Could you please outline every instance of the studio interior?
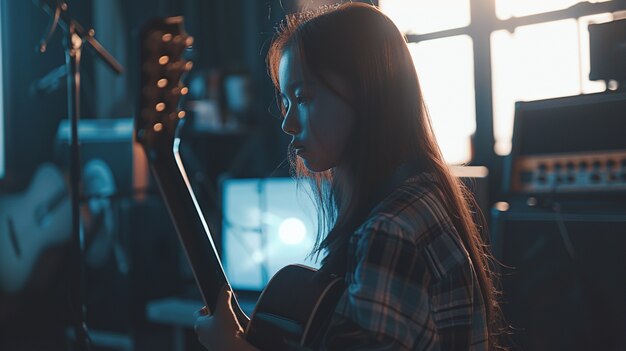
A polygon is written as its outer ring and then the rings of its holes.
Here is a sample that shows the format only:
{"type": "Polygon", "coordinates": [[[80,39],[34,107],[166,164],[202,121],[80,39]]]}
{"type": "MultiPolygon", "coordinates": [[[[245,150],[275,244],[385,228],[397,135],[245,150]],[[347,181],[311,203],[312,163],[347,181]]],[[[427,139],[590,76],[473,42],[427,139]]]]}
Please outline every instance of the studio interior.
{"type": "MultiPolygon", "coordinates": [[[[311,255],[320,223],[309,185],[295,180],[287,151],[292,138],[282,130],[281,99],[270,78],[266,58],[270,43],[286,15],[336,5],[334,0],[0,0],[0,350],[117,350],[121,351],[204,350],[194,330],[195,312],[215,299],[215,284],[230,284],[245,315],[252,315],[263,290],[278,271],[291,263],[321,268],[320,256],[311,255]]],[[[471,212],[485,221],[479,230],[491,253],[499,302],[507,329],[503,344],[510,350],[626,350],[626,0],[355,0],[373,5],[391,19],[404,36],[415,67],[436,140],[452,175],[463,183],[477,201],[471,212]]]]}

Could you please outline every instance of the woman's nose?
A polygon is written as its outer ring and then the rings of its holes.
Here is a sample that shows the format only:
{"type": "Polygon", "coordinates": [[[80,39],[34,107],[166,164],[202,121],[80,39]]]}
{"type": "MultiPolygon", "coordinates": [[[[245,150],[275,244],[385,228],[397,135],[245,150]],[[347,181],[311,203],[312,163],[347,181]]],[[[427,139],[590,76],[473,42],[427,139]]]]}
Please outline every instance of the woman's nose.
{"type": "Polygon", "coordinates": [[[298,134],[299,130],[298,123],[298,119],[295,113],[289,109],[284,117],[282,124],[282,129],[285,133],[293,136],[294,135],[298,134]]]}

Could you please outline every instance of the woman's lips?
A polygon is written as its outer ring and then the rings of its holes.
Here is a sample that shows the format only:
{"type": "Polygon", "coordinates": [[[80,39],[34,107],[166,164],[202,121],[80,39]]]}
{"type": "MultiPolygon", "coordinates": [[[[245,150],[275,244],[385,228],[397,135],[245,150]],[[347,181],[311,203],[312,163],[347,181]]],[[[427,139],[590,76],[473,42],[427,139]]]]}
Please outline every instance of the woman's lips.
{"type": "Polygon", "coordinates": [[[295,153],[297,155],[301,153],[305,150],[305,148],[302,144],[296,143],[291,143],[290,147],[295,153]]]}

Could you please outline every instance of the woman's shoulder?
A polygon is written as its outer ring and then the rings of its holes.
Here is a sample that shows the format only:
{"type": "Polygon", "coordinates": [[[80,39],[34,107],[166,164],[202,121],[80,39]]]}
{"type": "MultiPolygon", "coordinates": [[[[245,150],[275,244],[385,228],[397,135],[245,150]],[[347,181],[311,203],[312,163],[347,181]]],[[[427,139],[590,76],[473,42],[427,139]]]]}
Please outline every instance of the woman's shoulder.
{"type": "Polygon", "coordinates": [[[408,178],[383,199],[370,213],[363,225],[356,231],[381,231],[391,235],[398,236],[402,239],[410,241],[419,246],[423,241],[427,241],[437,234],[443,231],[455,231],[450,218],[444,208],[442,194],[438,186],[438,182],[433,173],[421,173],[413,177],[408,178]]]}
{"type": "Polygon", "coordinates": [[[424,173],[406,180],[384,199],[370,214],[367,220],[357,230],[350,241],[358,247],[370,246],[374,243],[378,248],[397,247],[403,246],[403,250],[411,250],[425,259],[426,266],[434,279],[439,280],[464,267],[463,274],[470,273],[469,269],[470,261],[461,239],[442,203],[442,193],[433,174],[424,173]]]}

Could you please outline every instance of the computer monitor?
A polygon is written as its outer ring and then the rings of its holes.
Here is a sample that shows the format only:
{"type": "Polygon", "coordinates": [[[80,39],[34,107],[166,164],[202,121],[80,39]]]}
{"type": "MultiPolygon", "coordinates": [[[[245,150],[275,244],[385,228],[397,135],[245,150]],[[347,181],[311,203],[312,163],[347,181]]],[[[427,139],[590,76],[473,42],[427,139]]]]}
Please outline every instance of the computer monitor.
{"type": "Polygon", "coordinates": [[[266,286],[269,280],[278,270],[287,265],[297,263],[319,268],[319,265],[314,258],[308,257],[314,244],[317,231],[317,219],[313,201],[310,196],[308,183],[297,184],[293,178],[240,178],[221,181],[222,209],[222,260],[226,274],[233,288],[237,290],[260,291],[266,286]]]}

